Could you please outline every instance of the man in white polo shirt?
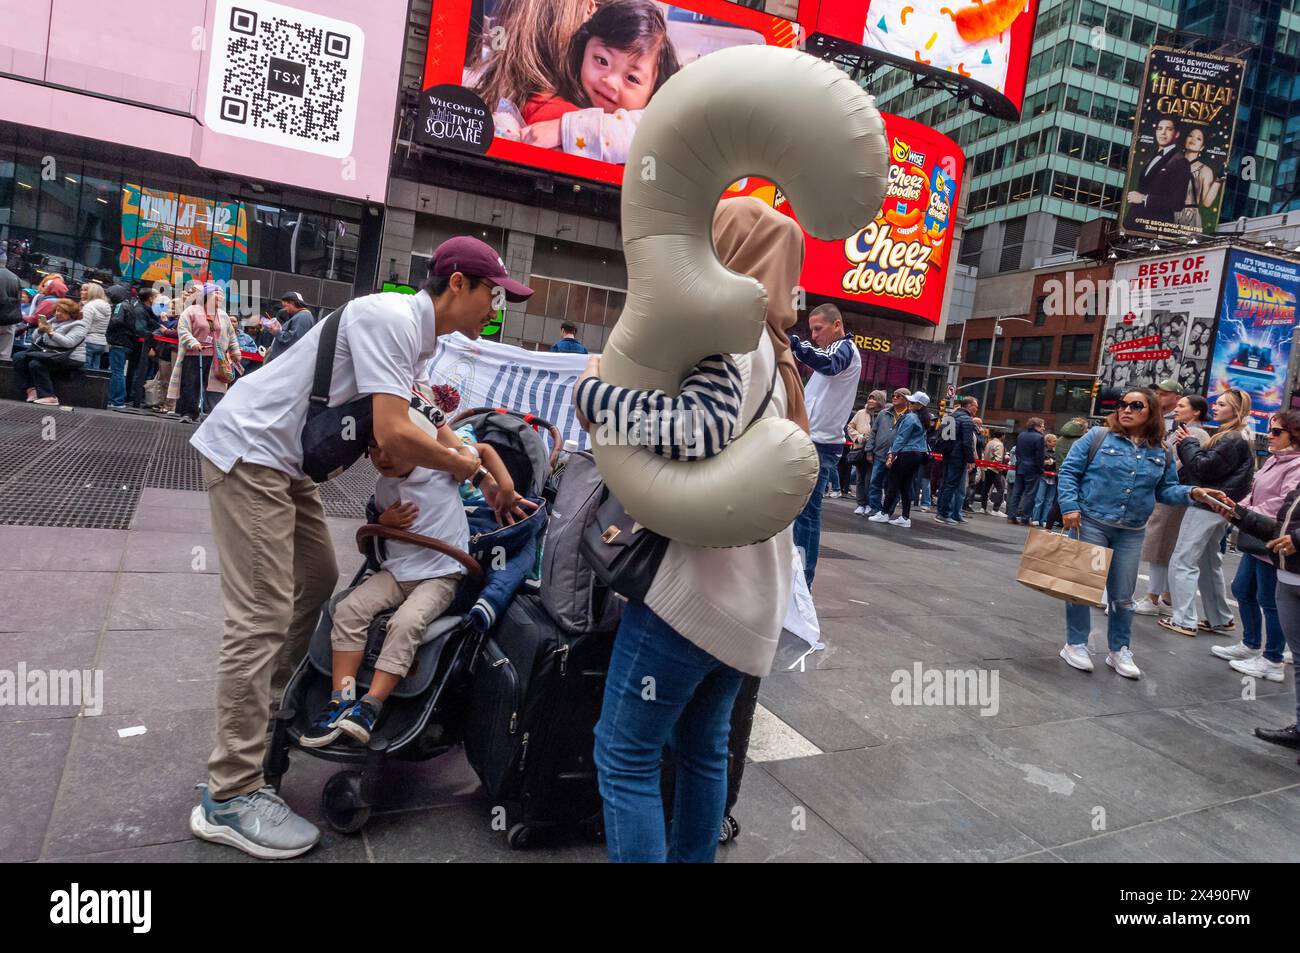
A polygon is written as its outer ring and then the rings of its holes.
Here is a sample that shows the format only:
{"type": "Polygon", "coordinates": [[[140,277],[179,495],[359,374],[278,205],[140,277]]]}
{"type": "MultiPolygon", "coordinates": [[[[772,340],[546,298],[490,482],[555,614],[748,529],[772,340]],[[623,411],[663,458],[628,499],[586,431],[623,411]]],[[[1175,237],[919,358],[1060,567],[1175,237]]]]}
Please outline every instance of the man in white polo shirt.
{"type": "MultiPolygon", "coordinates": [[[[333,592],[338,577],[333,546],[316,483],[304,472],[304,437],[320,342],[331,321],[319,321],[295,346],[258,373],[240,380],[196,431],[191,442],[200,454],[220,560],[226,622],[218,666],[217,741],[208,763],[209,779],[199,804],[191,813],[191,831],[200,838],[237,847],[260,858],[287,858],[306,852],[320,840],[316,826],[294,813],[264,782],[262,765],[271,710],[305,651],[323,603],[333,592]]],[[[435,350],[437,337],[454,332],[476,339],[504,298],[514,301],[526,300],[532,290],[509,278],[498,254],[478,239],[458,236],[435,249],[424,290],[413,296],[391,293],[374,294],[351,301],[339,315],[328,403],[314,405],[313,415],[347,406],[344,426],[363,427],[368,408],[372,433],[356,435],[362,449],[371,437],[401,471],[421,467],[448,472],[459,480],[475,479],[503,523],[523,514],[527,503],[512,492],[501,492],[473,455],[444,447],[409,418],[412,387],[435,350]]]]}
{"type": "Polygon", "coordinates": [[[813,309],[809,314],[810,344],[793,335],[788,335],[795,358],[812,369],[813,373],[805,386],[805,398],[810,424],[810,436],[817,449],[820,463],[816,488],[794,524],[795,545],[802,550],[807,584],[812,588],[819,550],[822,500],[832,469],[836,467],[844,450],[845,426],[852,413],[861,372],[861,358],[851,336],[846,335],[841,312],[835,305],[827,303],[813,309]]]}

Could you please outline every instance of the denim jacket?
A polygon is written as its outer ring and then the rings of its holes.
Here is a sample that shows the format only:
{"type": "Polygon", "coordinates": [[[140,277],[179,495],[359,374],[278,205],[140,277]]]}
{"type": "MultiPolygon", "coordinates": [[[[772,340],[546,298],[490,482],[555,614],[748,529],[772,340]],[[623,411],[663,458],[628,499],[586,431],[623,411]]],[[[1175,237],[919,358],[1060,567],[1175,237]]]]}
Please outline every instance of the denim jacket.
{"type": "Polygon", "coordinates": [[[898,422],[891,445],[890,452],[896,456],[904,452],[913,451],[929,452],[929,448],[926,442],[924,431],[916,413],[909,411],[898,422]]]}
{"type": "Polygon", "coordinates": [[[1161,446],[1137,446],[1131,441],[1105,428],[1095,427],[1075,442],[1060,469],[1058,480],[1058,498],[1062,515],[1080,511],[1085,517],[1104,524],[1134,529],[1144,527],[1157,501],[1169,505],[1188,505],[1192,487],[1180,485],[1174,461],[1161,446]],[[1094,459],[1088,464],[1089,450],[1098,439],[1103,441],[1094,459]]]}

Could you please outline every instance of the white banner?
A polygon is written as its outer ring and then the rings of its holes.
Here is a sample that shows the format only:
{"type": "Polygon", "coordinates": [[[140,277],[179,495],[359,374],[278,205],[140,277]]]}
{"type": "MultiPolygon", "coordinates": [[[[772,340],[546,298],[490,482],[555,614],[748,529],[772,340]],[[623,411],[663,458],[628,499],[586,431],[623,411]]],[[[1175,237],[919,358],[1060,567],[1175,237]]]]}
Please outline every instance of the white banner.
{"type": "Polygon", "coordinates": [[[535,415],[554,424],[560,430],[561,440],[575,440],[584,449],[589,446],[589,438],[578,422],[573,403],[572,390],[587,363],[588,355],[529,351],[515,346],[490,341],[471,341],[458,333],[438,338],[438,349],[425,370],[430,384],[452,386],[460,396],[458,411],[476,407],[501,407],[535,415]]]}
{"type": "MultiPolygon", "coordinates": [[[[586,366],[588,355],[529,351],[515,346],[486,341],[471,341],[458,333],[439,338],[438,349],[425,370],[429,384],[451,386],[460,395],[457,411],[477,407],[501,407],[533,414],[556,425],[563,440],[575,440],[584,449],[589,447],[589,438],[578,422],[574,408],[572,393],[577,380],[586,366]]],[[[784,627],[816,649],[823,648],[814,605],[803,578],[802,565],[794,550],[796,580],[784,627]]]]}

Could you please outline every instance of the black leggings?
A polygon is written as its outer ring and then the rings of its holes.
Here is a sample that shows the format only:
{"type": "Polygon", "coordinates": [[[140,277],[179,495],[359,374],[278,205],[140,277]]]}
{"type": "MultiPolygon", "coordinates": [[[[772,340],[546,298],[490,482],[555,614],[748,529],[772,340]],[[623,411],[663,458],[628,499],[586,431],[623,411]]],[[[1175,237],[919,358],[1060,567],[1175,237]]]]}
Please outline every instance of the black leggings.
{"type": "Polygon", "coordinates": [[[888,470],[886,498],[883,503],[883,511],[887,514],[892,514],[895,504],[901,497],[902,517],[909,520],[913,496],[913,483],[914,475],[918,469],[930,457],[926,451],[907,451],[897,455],[888,470]]]}

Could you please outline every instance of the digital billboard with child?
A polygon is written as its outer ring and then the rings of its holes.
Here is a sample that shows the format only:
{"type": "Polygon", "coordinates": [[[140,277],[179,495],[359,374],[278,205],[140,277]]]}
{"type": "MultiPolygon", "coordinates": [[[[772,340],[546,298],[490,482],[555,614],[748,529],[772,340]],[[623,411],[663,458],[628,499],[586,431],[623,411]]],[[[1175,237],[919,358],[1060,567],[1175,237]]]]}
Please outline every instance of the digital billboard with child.
{"type": "MultiPolygon", "coordinates": [[[[491,118],[492,135],[478,135],[475,107],[437,96],[438,133],[455,129],[468,151],[479,152],[478,142],[490,140],[487,156],[618,185],[629,146],[644,109],[656,92],[677,70],[714,51],[744,44],[794,46],[797,26],[793,22],[718,0],[687,0],[679,5],[644,0],[450,0],[434,0],[424,83],[427,99],[434,87],[460,86],[476,95],[491,118]]],[[[439,136],[440,144],[461,148],[450,136],[439,136]]]]}

